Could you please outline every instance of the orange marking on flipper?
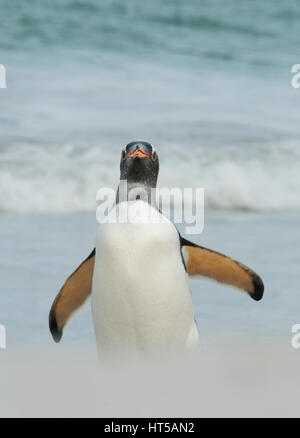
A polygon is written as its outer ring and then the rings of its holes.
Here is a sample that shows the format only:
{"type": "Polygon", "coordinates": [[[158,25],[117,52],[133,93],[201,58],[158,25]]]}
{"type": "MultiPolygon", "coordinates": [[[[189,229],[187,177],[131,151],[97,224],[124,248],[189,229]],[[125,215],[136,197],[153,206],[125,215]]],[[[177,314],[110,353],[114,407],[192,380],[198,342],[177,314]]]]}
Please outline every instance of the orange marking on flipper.
{"type": "Polygon", "coordinates": [[[257,274],[249,268],[241,263],[223,254],[204,248],[188,246],[183,246],[187,251],[189,256],[187,262],[187,272],[191,275],[201,275],[215,280],[219,282],[237,287],[249,293],[252,298],[259,301],[262,298],[264,289],[263,282],[257,274]]]}
{"type": "Polygon", "coordinates": [[[67,322],[74,312],[80,308],[91,294],[93,273],[94,270],[95,254],[87,258],[68,278],[53,302],[50,312],[49,321],[50,330],[55,341],[58,343],[62,335],[63,329],[67,322]]]}

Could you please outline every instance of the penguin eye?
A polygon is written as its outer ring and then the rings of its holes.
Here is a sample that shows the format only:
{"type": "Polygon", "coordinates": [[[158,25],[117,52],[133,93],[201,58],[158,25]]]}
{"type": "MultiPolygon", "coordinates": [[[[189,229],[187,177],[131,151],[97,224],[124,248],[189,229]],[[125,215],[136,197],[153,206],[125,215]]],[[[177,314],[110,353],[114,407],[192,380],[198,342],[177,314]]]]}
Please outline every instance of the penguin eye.
{"type": "Polygon", "coordinates": [[[124,148],[122,151],[122,159],[124,160],[126,157],[126,151],[124,148]]]}
{"type": "Polygon", "coordinates": [[[157,157],[157,154],[155,150],[152,152],[152,160],[155,161],[156,161],[157,157]]]}

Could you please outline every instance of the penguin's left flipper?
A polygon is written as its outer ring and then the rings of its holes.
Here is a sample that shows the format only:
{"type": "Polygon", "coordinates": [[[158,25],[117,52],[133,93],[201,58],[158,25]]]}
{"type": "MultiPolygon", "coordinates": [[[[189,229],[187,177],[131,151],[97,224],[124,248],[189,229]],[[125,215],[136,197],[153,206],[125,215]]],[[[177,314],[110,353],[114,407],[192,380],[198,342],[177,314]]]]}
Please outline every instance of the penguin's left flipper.
{"type": "Polygon", "coordinates": [[[67,322],[74,312],[80,308],[85,302],[91,293],[95,256],[95,248],[91,253],[68,278],[60,290],[53,303],[49,315],[49,325],[50,331],[55,342],[59,342],[63,334],[63,329],[67,322]]]}
{"type": "Polygon", "coordinates": [[[192,276],[202,276],[207,277],[222,283],[236,287],[248,293],[250,297],[257,301],[262,300],[264,289],[264,285],[262,279],[253,270],[241,263],[223,254],[204,247],[199,246],[181,237],[181,247],[183,256],[188,274],[192,276]]]}

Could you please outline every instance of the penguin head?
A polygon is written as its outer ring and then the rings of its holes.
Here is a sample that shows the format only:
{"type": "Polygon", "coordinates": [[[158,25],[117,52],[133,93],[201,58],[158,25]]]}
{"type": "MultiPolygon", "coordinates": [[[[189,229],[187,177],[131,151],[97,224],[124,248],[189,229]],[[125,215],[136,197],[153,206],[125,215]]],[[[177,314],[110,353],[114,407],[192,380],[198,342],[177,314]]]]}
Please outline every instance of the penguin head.
{"type": "Polygon", "coordinates": [[[121,172],[121,180],[126,180],[131,183],[140,183],[152,187],[156,187],[159,169],[158,155],[154,148],[150,143],[142,141],[135,141],[128,144],[122,151],[120,166],[121,172]]]}

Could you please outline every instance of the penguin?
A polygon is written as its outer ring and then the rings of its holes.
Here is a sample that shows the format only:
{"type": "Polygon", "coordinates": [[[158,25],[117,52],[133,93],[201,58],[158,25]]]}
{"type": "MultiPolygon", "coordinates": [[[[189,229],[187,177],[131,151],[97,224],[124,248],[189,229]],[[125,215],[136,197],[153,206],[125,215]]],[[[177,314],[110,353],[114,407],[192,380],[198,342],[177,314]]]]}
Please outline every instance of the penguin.
{"type": "Polygon", "coordinates": [[[91,307],[98,350],[100,355],[115,354],[118,358],[125,352],[142,352],[167,351],[174,348],[186,351],[199,345],[199,335],[193,307],[189,282],[189,277],[206,277],[215,281],[238,288],[257,301],[263,299],[264,285],[262,279],[250,268],[228,256],[196,244],[183,237],[172,222],[162,214],[156,204],[155,193],[159,170],[159,163],[157,151],[149,142],[135,141],[130,143],[122,150],[120,166],[120,181],[115,202],[108,215],[106,221],[99,226],[96,239],[96,246],[90,254],[68,278],[57,295],[52,305],[49,316],[49,326],[54,341],[59,342],[62,337],[64,328],[69,319],[87,300],[91,295],[91,307]],[[121,182],[126,182],[126,196],[121,195],[121,182]]]}

